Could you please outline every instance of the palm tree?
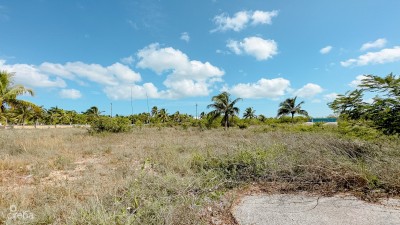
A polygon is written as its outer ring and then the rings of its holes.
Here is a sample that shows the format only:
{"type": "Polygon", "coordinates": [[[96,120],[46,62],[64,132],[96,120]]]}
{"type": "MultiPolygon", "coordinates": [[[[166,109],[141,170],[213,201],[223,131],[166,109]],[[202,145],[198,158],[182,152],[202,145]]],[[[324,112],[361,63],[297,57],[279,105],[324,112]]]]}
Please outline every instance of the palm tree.
{"type": "Polygon", "coordinates": [[[83,113],[89,116],[98,117],[100,116],[102,112],[105,112],[103,111],[99,111],[98,107],[94,106],[91,107],[83,113]]]}
{"type": "Polygon", "coordinates": [[[46,110],[42,107],[44,106],[41,106],[37,107],[33,109],[33,113],[32,117],[34,120],[34,127],[37,128],[38,123],[39,125],[39,120],[44,118],[46,113],[46,110]]]}
{"type": "Polygon", "coordinates": [[[257,117],[259,121],[264,122],[266,121],[266,116],[262,114],[261,114],[257,117]]]}
{"type": "Polygon", "coordinates": [[[153,106],[151,110],[151,115],[152,117],[156,117],[158,113],[158,110],[157,106],[153,106]]]}
{"type": "Polygon", "coordinates": [[[50,124],[53,124],[55,128],[57,127],[57,123],[61,121],[61,114],[62,109],[61,109],[56,106],[57,107],[51,107],[48,111],[47,109],[48,116],[50,120],[50,124]]]}
{"type": "Polygon", "coordinates": [[[25,122],[33,117],[33,108],[29,106],[25,105],[19,105],[21,106],[17,106],[14,111],[15,117],[15,118],[20,125],[21,123],[23,128],[25,126],[25,122]]]}
{"type": "Polygon", "coordinates": [[[160,109],[158,116],[163,123],[168,121],[169,117],[167,112],[166,109],[162,108],[163,109],[160,109]]]}
{"type": "Polygon", "coordinates": [[[93,106],[91,107],[87,110],[84,112],[82,113],[86,115],[87,115],[87,122],[89,122],[89,123],[93,121],[99,117],[100,117],[101,113],[105,111],[99,111],[98,107],[94,106],[93,106]]]}
{"type": "Polygon", "coordinates": [[[24,105],[25,106],[29,106],[33,108],[37,106],[36,105],[30,102],[22,100],[17,99],[18,95],[28,94],[32,96],[34,96],[34,94],[33,90],[23,87],[25,86],[19,85],[14,85],[13,82],[13,78],[14,74],[13,73],[9,73],[6,71],[0,71],[0,114],[3,114],[8,107],[14,108],[20,106],[24,105]]]}
{"type": "Polygon", "coordinates": [[[207,106],[207,108],[214,108],[214,110],[210,112],[210,116],[211,114],[213,119],[217,118],[222,115],[223,115],[223,120],[225,128],[225,130],[227,130],[229,125],[229,117],[232,117],[240,112],[239,108],[234,106],[239,100],[243,100],[240,98],[236,98],[233,102],[230,98],[230,94],[227,92],[223,92],[220,94],[212,97],[212,99],[213,103],[207,106]]]}
{"type": "Polygon", "coordinates": [[[252,107],[248,107],[248,109],[247,107],[244,113],[243,116],[245,119],[251,119],[256,118],[255,111],[252,107]]]}
{"type": "Polygon", "coordinates": [[[304,104],[304,101],[303,101],[296,105],[296,102],[297,96],[293,98],[289,98],[279,104],[280,108],[278,110],[277,117],[281,117],[282,116],[291,114],[292,124],[294,121],[294,115],[297,114],[308,116],[308,112],[304,110],[301,109],[301,105],[304,104]]]}

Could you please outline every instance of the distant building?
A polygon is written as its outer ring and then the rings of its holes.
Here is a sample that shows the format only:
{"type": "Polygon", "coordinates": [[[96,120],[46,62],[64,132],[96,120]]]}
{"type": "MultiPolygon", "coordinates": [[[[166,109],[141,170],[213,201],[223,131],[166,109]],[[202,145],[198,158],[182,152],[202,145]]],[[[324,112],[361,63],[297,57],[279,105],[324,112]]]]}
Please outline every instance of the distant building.
{"type": "Polygon", "coordinates": [[[312,123],[319,122],[325,122],[323,123],[332,122],[337,122],[337,118],[312,118],[308,121],[310,122],[314,122],[312,123]]]}

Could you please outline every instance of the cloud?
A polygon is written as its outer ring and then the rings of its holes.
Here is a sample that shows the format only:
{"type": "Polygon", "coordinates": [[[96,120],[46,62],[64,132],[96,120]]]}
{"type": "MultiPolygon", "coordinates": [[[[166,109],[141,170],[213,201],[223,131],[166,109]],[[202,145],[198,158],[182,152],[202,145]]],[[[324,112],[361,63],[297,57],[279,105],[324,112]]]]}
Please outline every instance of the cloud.
{"type": "Polygon", "coordinates": [[[277,43],[273,40],[266,40],[259,37],[249,37],[242,39],[244,40],[239,42],[234,40],[230,40],[228,41],[226,46],[234,53],[238,55],[244,53],[251,56],[255,57],[259,61],[263,60],[267,60],[271,58],[278,53],[278,48],[277,43]]]}
{"type": "Polygon", "coordinates": [[[127,82],[132,83],[141,81],[141,77],[139,73],[137,73],[132,70],[127,66],[117,62],[107,67],[97,64],[87,64],[79,61],[77,62],[68,62],[64,65],[60,64],[56,64],[47,62],[41,64],[39,68],[44,72],[50,74],[71,80],[84,79],[100,84],[105,85],[116,85],[122,82],[123,83],[127,82]]]}
{"type": "MultiPolygon", "coordinates": [[[[100,85],[107,91],[119,91],[118,87],[125,85],[132,85],[140,89],[140,85],[135,84],[141,81],[141,75],[138,73],[132,70],[127,66],[120,63],[115,63],[109,66],[104,66],[97,64],[88,64],[81,62],[68,62],[64,64],[45,62],[38,66],[25,64],[19,64],[7,65],[5,61],[0,60],[0,66],[1,68],[10,72],[15,72],[15,81],[16,83],[31,87],[44,88],[63,88],[67,87],[65,80],[70,80],[80,84],[85,83],[81,80],[87,80],[100,85]]],[[[73,89],[64,89],[59,92],[59,96],[63,98],[77,98],[81,97],[80,92],[73,89]]],[[[146,90],[154,96],[149,84],[144,84],[143,88],[147,88],[146,90]]],[[[111,96],[109,92],[106,92],[107,96],[111,96]]],[[[130,92],[126,95],[130,97],[130,92]]]]}
{"type": "Polygon", "coordinates": [[[332,101],[336,99],[338,95],[339,94],[332,92],[334,93],[327,94],[323,96],[323,99],[327,101],[332,101]]]}
{"type": "Polygon", "coordinates": [[[376,52],[369,52],[365,54],[360,56],[356,59],[350,59],[346,61],[341,62],[342,67],[359,66],[365,66],[371,64],[383,64],[393,62],[400,61],[400,46],[396,46],[392,48],[381,49],[383,50],[376,52]]]}
{"type": "Polygon", "coordinates": [[[333,47],[331,46],[327,46],[325,47],[321,49],[320,48],[320,53],[323,54],[327,54],[331,51],[333,47]]]}
{"type": "Polygon", "coordinates": [[[121,61],[121,63],[129,65],[133,64],[135,60],[134,60],[133,56],[130,56],[123,58],[119,61],[121,61]]]}
{"type": "Polygon", "coordinates": [[[227,13],[223,13],[219,15],[215,16],[213,20],[217,27],[210,32],[223,31],[232,30],[237,32],[242,30],[247,27],[250,22],[252,25],[267,24],[272,24],[272,18],[278,16],[278,11],[275,10],[270,12],[266,11],[262,11],[256,10],[258,11],[240,11],[236,13],[231,18],[227,13]]]}
{"type": "Polygon", "coordinates": [[[106,94],[108,98],[115,100],[127,100],[131,98],[136,99],[156,98],[163,98],[164,93],[160,93],[157,88],[151,83],[144,83],[143,85],[139,85],[133,84],[132,85],[126,84],[120,84],[116,86],[106,86],[103,90],[106,94]]]}
{"type": "Polygon", "coordinates": [[[75,89],[62,89],[59,93],[59,94],[61,98],[72,99],[77,99],[82,97],[82,95],[80,91],[75,89]]]}
{"type": "Polygon", "coordinates": [[[180,37],[181,40],[188,42],[190,41],[190,37],[188,33],[189,32],[183,32],[180,37]]]}
{"type": "Polygon", "coordinates": [[[239,42],[234,40],[228,40],[227,44],[226,46],[234,53],[238,55],[242,53],[242,50],[239,42]]]}
{"type": "Polygon", "coordinates": [[[308,83],[301,88],[295,91],[294,94],[295,95],[299,97],[305,98],[309,98],[313,97],[318,94],[322,92],[323,90],[319,85],[311,83],[308,83]]]}
{"type": "MultiPolygon", "coordinates": [[[[117,62],[108,66],[104,66],[99,64],[89,64],[81,62],[69,62],[62,64],[47,62],[42,63],[38,66],[34,65],[22,64],[7,65],[5,61],[0,61],[0,67],[11,72],[16,72],[15,81],[22,84],[30,87],[51,88],[62,88],[59,92],[59,96],[63,98],[78,98],[82,96],[79,91],[72,89],[67,89],[67,84],[65,80],[82,85],[87,81],[93,84],[97,84],[109,98],[116,100],[121,99],[130,99],[132,91],[132,97],[136,99],[150,98],[171,99],[200,96],[208,96],[211,92],[216,82],[221,82],[224,71],[208,62],[203,62],[195,60],[190,60],[188,56],[179,50],[170,47],[162,48],[157,44],[151,44],[137,52],[138,61],[136,66],[139,68],[152,70],[161,76],[166,76],[163,83],[165,90],[160,90],[152,83],[148,83],[139,84],[143,81],[141,75],[122,63],[117,62]]],[[[127,61],[131,61],[131,57],[127,57],[127,61]]]]}
{"type": "Polygon", "coordinates": [[[269,79],[263,78],[255,83],[240,83],[230,88],[226,88],[229,92],[236,96],[244,98],[270,98],[274,99],[284,95],[289,91],[290,87],[290,81],[283,78],[279,78],[269,79]]]}
{"type": "Polygon", "coordinates": [[[210,88],[213,83],[223,80],[220,78],[224,75],[224,71],[214,66],[208,62],[202,62],[194,60],[189,60],[188,56],[179,50],[169,47],[165,48],[161,48],[159,44],[155,43],[148,46],[138,51],[137,55],[139,59],[137,66],[143,69],[151,69],[160,75],[166,73],[167,77],[163,83],[167,88],[162,97],[165,98],[176,98],[200,96],[206,96],[211,92],[210,88]]]}
{"type": "Polygon", "coordinates": [[[387,40],[383,38],[379,38],[381,39],[378,39],[372,42],[368,42],[362,45],[363,46],[359,49],[362,51],[365,51],[369,49],[377,48],[381,48],[385,47],[385,46],[387,42],[387,40]]]}
{"type": "Polygon", "coordinates": [[[355,80],[351,81],[349,84],[350,87],[354,88],[358,88],[358,87],[361,83],[363,79],[367,78],[366,76],[362,75],[358,75],[355,80]]]}
{"type": "Polygon", "coordinates": [[[14,79],[15,83],[24,85],[30,87],[52,88],[55,87],[62,88],[66,87],[66,82],[62,79],[58,77],[53,77],[41,71],[38,67],[34,65],[24,64],[15,64],[11,65],[7,64],[5,60],[0,60],[0,68],[7,71],[15,74],[14,79]]]}
{"type": "Polygon", "coordinates": [[[272,18],[278,16],[278,11],[274,10],[275,11],[265,12],[267,11],[262,11],[256,10],[258,11],[254,11],[253,15],[251,16],[252,20],[252,24],[254,25],[263,24],[272,24],[272,18]]]}

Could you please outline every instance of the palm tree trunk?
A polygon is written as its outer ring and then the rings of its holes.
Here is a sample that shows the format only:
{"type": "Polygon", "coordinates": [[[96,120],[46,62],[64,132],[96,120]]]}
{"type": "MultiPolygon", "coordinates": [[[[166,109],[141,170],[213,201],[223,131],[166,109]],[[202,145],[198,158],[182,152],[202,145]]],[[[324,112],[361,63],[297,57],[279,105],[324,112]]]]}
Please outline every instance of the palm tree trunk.
{"type": "Polygon", "coordinates": [[[291,121],[293,125],[294,122],[294,113],[291,113],[291,121]]]}
{"type": "Polygon", "coordinates": [[[228,123],[229,117],[225,115],[224,118],[225,116],[224,120],[225,118],[225,130],[229,129],[228,128],[228,123]]]}

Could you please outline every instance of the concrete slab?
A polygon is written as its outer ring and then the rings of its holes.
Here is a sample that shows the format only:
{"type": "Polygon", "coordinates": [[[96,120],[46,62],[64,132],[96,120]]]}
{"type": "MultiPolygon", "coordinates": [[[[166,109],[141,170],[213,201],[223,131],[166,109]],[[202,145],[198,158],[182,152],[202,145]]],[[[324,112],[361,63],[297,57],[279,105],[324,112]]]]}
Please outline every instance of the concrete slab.
{"type": "Polygon", "coordinates": [[[387,199],[383,200],[378,204],[368,203],[351,196],[320,197],[301,194],[297,195],[287,194],[277,194],[273,195],[257,195],[244,197],[232,210],[232,214],[240,225],[298,225],[302,224],[313,225],[320,225],[324,224],[328,225],[400,225],[400,200],[394,199],[387,199]]]}

